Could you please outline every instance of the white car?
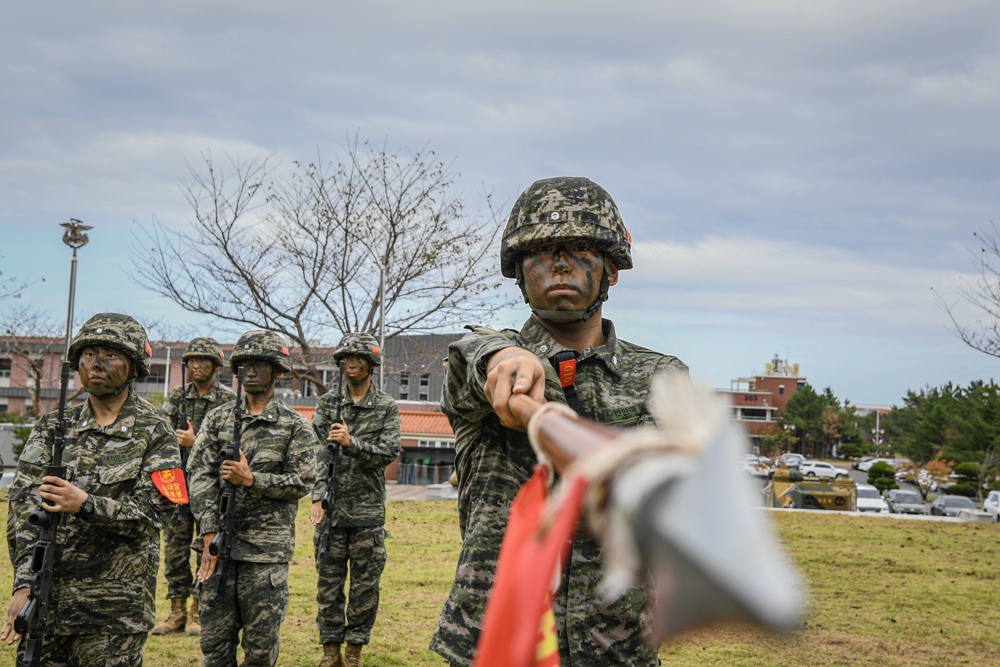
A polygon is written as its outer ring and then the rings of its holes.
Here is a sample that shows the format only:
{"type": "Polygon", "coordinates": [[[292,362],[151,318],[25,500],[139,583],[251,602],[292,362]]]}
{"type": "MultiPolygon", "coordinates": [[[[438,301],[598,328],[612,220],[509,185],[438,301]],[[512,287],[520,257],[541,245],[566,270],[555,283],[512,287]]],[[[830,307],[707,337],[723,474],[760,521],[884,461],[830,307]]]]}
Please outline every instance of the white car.
{"type": "Polygon", "coordinates": [[[865,484],[857,484],[857,510],[863,512],[870,512],[889,513],[888,505],[877,488],[871,485],[865,484]]]}
{"type": "Polygon", "coordinates": [[[893,465],[894,459],[876,458],[860,463],[857,470],[864,472],[868,472],[873,465],[880,462],[884,462],[893,465]]]}
{"type": "Polygon", "coordinates": [[[827,477],[833,479],[840,477],[849,477],[849,470],[821,461],[806,461],[800,466],[800,471],[804,476],[811,477],[827,477]]]}
{"type": "Polygon", "coordinates": [[[764,478],[768,477],[769,471],[769,467],[765,464],[756,456],[748,456],[743,460],[742,467],[743,471],[755,477],[760,477],[764,478]]]}
{"type": "Polygon", "coordinates": [[[989,493],[983,504],[982,509],[992,515],[994,521],[1000,521],[1000,491],[994,490],[989,493]]]}

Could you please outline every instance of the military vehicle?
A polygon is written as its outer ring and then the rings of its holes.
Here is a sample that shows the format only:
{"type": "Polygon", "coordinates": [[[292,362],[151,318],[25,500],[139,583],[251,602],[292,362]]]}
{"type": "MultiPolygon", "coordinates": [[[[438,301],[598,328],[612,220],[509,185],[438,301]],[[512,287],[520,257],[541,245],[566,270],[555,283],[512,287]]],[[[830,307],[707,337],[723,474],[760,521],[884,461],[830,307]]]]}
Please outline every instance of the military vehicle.
{"type": "Polygon", "coordinates": [[[764,507],[811,509],[842,511],[857,511],[857,492],[855,483],[849,478],[842,477],[832,480],[827,477],[806,477],[800,471],[781,466],[774,473],[770,483],[762,490],[764,507]]]}

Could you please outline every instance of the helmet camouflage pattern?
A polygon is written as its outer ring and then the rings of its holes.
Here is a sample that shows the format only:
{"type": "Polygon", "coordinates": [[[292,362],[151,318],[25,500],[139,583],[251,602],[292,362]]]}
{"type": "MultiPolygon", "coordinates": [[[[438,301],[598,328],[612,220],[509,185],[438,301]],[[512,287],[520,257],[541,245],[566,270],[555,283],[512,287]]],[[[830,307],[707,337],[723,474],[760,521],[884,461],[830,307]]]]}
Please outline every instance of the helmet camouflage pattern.
{"type": "Polygon", "coordinates": [[[334,353],[334,359],[339,362],[344,356],[351,355],[357,355],[362,357],[368,359],[373,367],[381,365],[381,353],[377,341],[371,334],[360,332],[346,333],[339,343],[334,353]]]}
{"type": "Polygon", "coordinates": [[[536,181],[519,196],[511,211],[503,235],[500,256],[502,276],[516,278],[516,260],[522,254],[540,245],[579,242],[602,252],[611,258],[620,270],[631,269],[633,265],[631,255],[631,237],[624,224],[617,206],[606,189],[586,178],[580,177],[555,177],[536,181]]]}
{"type": "Polygon", "coordinates": [[[187,346],[183,355],[183,360],[186,361],[191,358],[197,358],[201,357],[210,359],[217,366],[223,366],[225,363],[225,357],[220,345],[217,341],[209,337],[199,337],[191,340],[187,346]]]}
{"type": "Polygon", "coordinates": [[[146,331],[138,321],[128,315],[116,313],[101,313],[93,316],[83,325],[71,341],[68,353],[71,368],[77,371],[82,350],[87,347],[96,346],[117,349],[125,353],[133,362],[131,377],[143,378],[149,375],[152,352],[146,331]]]}
{"type": "Polygon", "coordinates": [[[281,371],[288,372],[292,370],[289,351],[284,340],[275,332],[263,330],[252,330],[241,335],[234,349],[230,359],[230,364],[235,371],[242,361],[248,359],[261,359],[269,362],[278,367],[281,371]]]}

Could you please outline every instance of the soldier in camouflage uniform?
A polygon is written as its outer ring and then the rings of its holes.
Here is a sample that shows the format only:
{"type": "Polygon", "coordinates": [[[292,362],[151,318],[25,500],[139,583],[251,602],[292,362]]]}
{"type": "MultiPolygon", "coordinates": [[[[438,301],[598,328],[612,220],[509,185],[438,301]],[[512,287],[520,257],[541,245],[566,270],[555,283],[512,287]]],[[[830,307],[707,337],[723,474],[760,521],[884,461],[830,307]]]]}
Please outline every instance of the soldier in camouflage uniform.
{"type": "Polygon", "coordinates": [[[339,342],[334,359],[343,363],[343,373],[347,383],[340,393],[332,391],[321,397],[313,417],[313,427],[321,443],[339,446],[336,495],[328,555],[321,559],[319,551],[325,516],[321,501],[327,490],[326,471],[330,456],[329,447],[323,446],[318,451],[320,477],[312,491],[313,506],[310,518],[315,527],[316,568],[319,576],[317,595],[317,625],[325,653],[318,667],[362,667],[362,646],[369,643],[378,608],[380,579],[386,560],[384,543],[385,503],[385,469],[399,454],[401,421],[395,401],[371,383],[372,370],[382,362],[376,339],[365,333],[349,333],[339,342]],[[345,611],[345,584],[350,567],[350,599],[345,611]],[[342,424],[336,421],[337,404],[341,405],[342,424]],[[346,641],[345,656],[341,662],[340,647],[346,641]]]}
{"type": "Polygon", "coordinates": [[[233,403],[217,408],[205,417],[188,463],[191,508],[197,520],[199,539],[195,547],[204,551],[199,572],[202,632],[199,640],[204,657],[202,667],[235,667],[241,630],[246,667],[276,665],[279,651],[279,631],[288,602],[288,569],[294,553],[296,515],[299,499],[307,494],[315,479],[317,442],[311,427],[303,417],[274,396],[274,383],[282,373],[291,371],[290,357],[281,339],[274,332],[250,331],[241,336],[229,361],[234,371],[244,370],[245,411],[242,418],[242,437],[239,461],[219,461],[218,452],[233,439],[234,428],[233,403]],[[206,607],[218,558],[206,552],[219,527],[219,504],[224,479],[239,487],[234,503],[234,533],[224,599],[215,605],[206,607]]]}
{"type": "MultiPolygon", "coordinates": [[[[604,189],[586,178],[553,178],[536,181],[518,198],[509,217],[501,245],[501,269],[504,277],[515,278],[533,314],[520,331],[478,329],[450,346],[447,383],[442,405],[456,434],[456,468],[459,486],[459,520],[463,541],[453,585],[430,647],[455,665],[470,665],[474,657],[484,610],[512,502],[520,487],[529,479],[537,462],[521,422],[506,407],[511,394],[526,393],[537,399],[562,402],[591,419],[616,427],[631,427],[652,421],[645,403],[652,374],[665,370],[687,371],[679,360],[618,339],[612,322],[600,317],[610,286],[617,283],[619,270],[632,268],[631,240],[615,203],[604,189]]],[[[600,602],[595,588],[601,579],[601,549],[592,536],[581,530],[575,537],[560,589],[552,598],[561,665],[657,665],[656,650],[648,644],[646,610],[649,588],[637,585],[609,604],[600,602]]]]}
{"type": "MultiPolygon", "coordinates": [[[[235,394],[230,388],[220,383],[216,371],[225,364],[224,354],[218,342],[208,337],[200,337],[189,341],[182,358],[192,381],[173,390],[164,409],[175,430],[179,447],[191,449],[206,414],[210,411],[234,400],[235,394]],[[187,423],[179,424],[182,401],[186,404],[187,423]]],[[[193,597],[190,613],[187,609],[187,599],[191,594],[194,581],[190,563],[194,533],[194,516],[185,506],[167,517],[163,533],[165,575],[167,582],[167,596],[172,602],[169,616],[151,630],[154,635],[183,631],[190,636],[200,635],[199,605],[197,596],[193,597]]],[[[197,552],[197,567],[201,565],[200,552],[197,552]]]]}
{"type": "MultiPolygon", "coordinates": [[[[149,403],[135,395],[129,384],[130,378],[148,376],[151,352],[143,326],[127,315],[104,312],[89,319],[72,340],[67,357],[89,395],[87,402],[66,408],[67,427],[63,462],[68,468],[67,480],[43,476],[45,466],[50,463],[58,412],[49,413],[36,423],[21,455],[16,477],[8,496],[10,507],[7,524],[8,549],[14,570],[14,595],[7,612],[1,639],[11,643],[18,638],[11,625],[26,600],[30,587],[31,555],[40,528],[29,524],[27,515],[46,499],[45,510],[66,513],[58,529],[58,549],[54,570],[53,592],[40,663],[49,666],[141,665],[143,647],[154,618],[161,518],[174,507],[155,487],[151,474],[164,470],[179,472],[180,462],[177,441],[168,424],[149,403]]],[[[18,651],[18,665],[23,658],[23,645],[18,651]]]]}

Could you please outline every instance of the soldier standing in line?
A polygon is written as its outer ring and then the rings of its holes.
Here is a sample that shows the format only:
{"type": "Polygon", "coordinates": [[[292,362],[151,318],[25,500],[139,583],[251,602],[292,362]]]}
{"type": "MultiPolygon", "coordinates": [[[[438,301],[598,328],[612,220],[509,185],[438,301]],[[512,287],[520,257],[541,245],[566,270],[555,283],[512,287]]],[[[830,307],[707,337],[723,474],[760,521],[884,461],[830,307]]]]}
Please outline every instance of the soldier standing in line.
{"type": "MultiPolygon", "coordinates": [[[[224,354],[218,342],[208,337],[199,337],[190,341],[185,350],[182,360],[192,381],[173,390],[163,410],[175,429],[178,445],[190,451],[206,414],[213,409],[233,401],[236,396],[232,390],[218,381],[217,370],[225,364],[224,354]],[[186,403],[187,421],[181,425],[179,413],[182,401],[186,403]]],[[[187,507],[179,507],[172,515],[167,516],[163,533],[165,574],[171,607],[169,616],[153,628],[152,634],[157,635],[183,631],[188,635],[195,636],[201,633],[198,596],[193,596],[190,611],[187,610],[187,599],[192,593],[194,579],[190,563],[194,533],[194,517],[187,507]]],[[[197,566],[201,565],[200,552],[197,552],[197,566]]]]}
{"type": "Polygon", "coordinates": [[[318,667],[362,667],[362,647],[369,643],[378,608],[380,579],[386,560],[384,543],[385,503],[385,469],[399,454],[401,421],[395,401],[371,383],[372,370],[382,363],[377,341],[367,333],[348,333],[340,341],[334,355],[335,360],[343,362],[343,376],[348,382],[340,393],[332,391],[321,397],[313,417],[313,427],[321,443],[330,442],[341,446],[337,472],[337,491],[333,511],[329,554],[321,559],[320,550],[325,514],[321,501],[327,490],[325,475],[330,454],[326,446],[320,447],[318,457],[320,475],[312,493],[313,503],[310,519],[315,527],[316,568],[319,576],[317,595],[317,625],[325,653],[318,667]],[[345,606],[345,585],[349,567],[350,571],[349,603],[345,606]],[[347,643],[342,661],[340,653],[341,643],[347,643]],[[339,404],[342,423],[336,421],[339,404]]]}
{"type": "Polygon", "coordinates": [[[256,330],[241,335],[229,360],[234,373],[243,368],[244,409],[239,461],[219,461],[218,452],[232,440],[234,428],[233,402],[208,413],[198,434],[189,462],[191,505],[200,532],[196,548],[205,550],[198,573],[202,629],[199,643],[204,656],[202,667],[235,667],[241,630],[246,667],[275,666],[279,652],[279,631],[289,599],[287,579],[295,541],[295,520],[299,499],[307,494],[315,479],[317,442],[309,423],[301,415],[274,396],[274,383],[283,373],[292,371],[286,346],[275,332],[256,330]],[[235,528],[224,598],[215,606],[206,606],[212,590],[211,582],[219,558],[206,552],[219,527],[219,504],[224,480],[239,487],[234,506],[235,528]]]}
{"type": "MultiPolygon", "coordinates": [[[[653,421],[645,404],[652,374],[664,370],[687,372],[679,360],[618,339],[612,322],[601,318],[602,306],[620,270],[632,268],[631,240],[615,203],[605,190],[588,179],[563,177],[538,180],[519,196],[510,214],[502,241],[500,257],[502,275],[516,280],[533,313],[520,331],[477,329],[450,346],[447,383],[442,405],[456,434],[456,467],[459,485],[459,520],[463,541],[453,586],[444,606],[430,648],[455,665],[469,665],[474,658],[483,614],[513,498],[531,475],[537,461],[521,423],[506,407],[511,394],[527,393],[538,400],[560,401],[593,420],[618,427],[630,427],[653,421]]],[[[582,531],[576,534],[561,585],[552,600],[561,664],[578,666],[605,665],[657,665],[656,649],[648,644],[646,605],[650,590],[638,585],[606,605],[595,591],[602,577],[601,549],[592,536],[582,531]]]]}
{"type": "MultiPolygon", "coordinates": [[[[68,468],[67,480],[42,475],[49,462],[58,412],[50,412],[35,424],[22,452],[15,481],[10,490],[7,532],[9,552],[14,571],[14,596],[9,605],[0,639],[10,644],[20,638],[11,625],[25,603],[29,592],[32,550],[40,528],[28,524],[28,515],[43,498],[45,511],[66,513],[59,527],[53,592],[40,662],[45,665],[142,665],[142,649],[154,620],[156,576],[158,570],[160,517],[172,510],[172,504],[155,488],[153,473],[179,472],[180,462],[176,439],[167,423],[150,404],[131,391],[129,380],[148,376],[151,351],[144,328],[127,314],[101,313],[90,318],[71,341],[67,359],[89,395],[87,402],[66,408],[67,428],[63,462],[68,468]]],[[[18,665],[23,660],[23,642],[18,651],[18,665]]]]}

